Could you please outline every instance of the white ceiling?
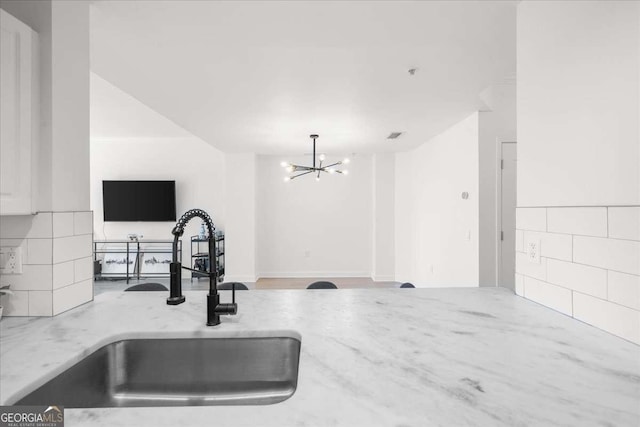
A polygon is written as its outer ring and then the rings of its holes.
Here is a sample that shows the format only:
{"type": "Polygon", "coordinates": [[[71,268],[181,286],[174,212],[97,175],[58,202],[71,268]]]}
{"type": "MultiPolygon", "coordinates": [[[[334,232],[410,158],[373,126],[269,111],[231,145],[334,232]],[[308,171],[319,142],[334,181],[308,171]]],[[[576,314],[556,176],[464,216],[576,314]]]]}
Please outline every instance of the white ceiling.
{"type": "Polygon", "coordinates": [[[191,1],[105,1],[93,1],[91,13],[91,70],[192,133],[224,151],[251,151],[264,154],[287,154],[310,150],[309,133],[320,133],[319,149],[331,153],[372,152],[405,150],[419,145],[480,107],[479,92],[515,71],[516,1],[397,2],[369,1],[342,2],[264,1],[251,2],[191,1]],[[385,140],[391,131],[406,132],[398,140],[385,140]],[[420,68],[414,77],[407,72],[412,67],[420,68]]]}

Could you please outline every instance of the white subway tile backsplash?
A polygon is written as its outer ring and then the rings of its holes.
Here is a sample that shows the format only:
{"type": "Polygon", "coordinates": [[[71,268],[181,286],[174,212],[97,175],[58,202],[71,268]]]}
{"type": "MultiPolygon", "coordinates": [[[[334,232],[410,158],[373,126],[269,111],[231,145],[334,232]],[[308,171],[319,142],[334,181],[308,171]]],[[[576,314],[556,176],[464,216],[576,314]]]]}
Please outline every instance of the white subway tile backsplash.
{"type": "Polygon", "coordinates": [[[52,238],[52,214],[48,211],[31,216],[3,216],[0,222],[0,235],[3,238],[52,238]]]}
{"type": "Polygon", "coordinates": [[[25,291],[30,290],[47,290],[51,291],[52,287],[52,265],[23,265],[23,269],[22,274],[14,274],[0,275],[0,286],[10,285],[12,290],[21,290],[25,291]]]}
{"type": "Polygon", "coordinates": [[[46,239],[27,239],[27,251],[26,256],[23,260],[25,264],[52,264],[52,241],[51,237],[46,239]]]}
{"type": "Polygon", "coordinates": [[[536,278],[542,280],[546,280],[547,260],[546,258],[541,258],[539,263],[533,263],[529,262],[527,255],[524,253],[516,253],[516,272],[522,275],[531,277],[536,278]]]}
{"type": "Polygon", "coordinates": [[[87,257],[92,255],[92,235],[80,235],[78,236],[65,237],[59,238],[55,238],[53,242],[53,260],[54,264],[71,260],[87,257]]]}
{"type": "Polygon", "coordinates": [[[626,239],[640,241],[640,207],[609,207],[608,219],[609,238],[626,239]]]}
{"type": "Polygon", "coordinates": [[[637,275],[640,275],[640,242],[625,240],[578,236],[573,236],[573,260],[578,263],[589,265],[637,275]]]}
{"type": "Polygon", "coordinates": [[[516,230],[515,235],[516,248],[516,252],[524,252],[524,231],[522,230],[516,230]]]}
{"type": "Polygon", "coordinates": [[[543,231],[547,231],[546,216],[546,208],[516,208],[516,228],[522,230],[543,231]]]}
{"type": "Polygon", "coordinates": [[[572,316],[572,293],[570,290],[528,277],[524,277],[524,294],[525,298],[532,300],[567,315],[572,316]]]}
{"type": "Polygon", "coordinates": [[[627,207],[548,207],[517,209],[516,252],[516,294],[523,288],[525,297],[620,336],[640,344],[640,206],[627,207]],[[541,264],[530,263],[526,252],[529,242],[540,240],[541,264]]]}
{"type": "Polygon", "coordinates": [[[636,310],[640,310],[640,276],[616,272],[612,271],[608,271],[608,300],[636,310]]]}
{"type": "Polygon", "coordinates": [[[547,259],[547,281],[550,283],[591,295],[604,299],[607,299],[607,270],[602,269],[569,262],[547,259]]]}
{"type": "Polygon", "coordinates": [[[548,226],[547,231],[554,232],[570,234],[603,237],[607,236],[607,207],[565,207],[563,208],[548,208],[547,213],[548,226]]]}
{"type": "Polygon", "coordinates": [[[0,286],[9,285],[15,294],[10,297],[3,297],[0,301],[4,306],[4,316],[51,316],[89,301],[93,298],[93,264],[92,259],[93,213],[89,211],[81,212],[46,212],[31,216],[5,216],[0,219],[0,247],[21,247],[23,265],[22,274],[0,275],[0,286]]]}
{"type": "Polygon", "coordinates": [[[573,296],[573,306],[575,318],[607,331],[638,344],[640,344],[640,312],[623,306],[587,295],[575,292],[573,296]]]}
{"type": "Polygon", "coordinates": [[[540,240],[540,256],[545,257],[571,261],[572,259],[572,236],[570,235],[553,233],[525,231],[524,234],[524,248],[528,247],[528,242],[535,240],[540,240]]]}
{"type": "Polygon", "coordinates": [[[52,297],[52,291],[29,291],[29,297],[28,301],[29,305],[29,316],[52,316],[53,312],[52,297]]]}
{"type": "Polygon", "coordinates": [[[524,276],[523,276],[519,274],[515,274],[515,293],[520,296],[524,296],[524,276]]]}
{"type": "Polygon", "coordinates": [[[74,235],[89,234],[93,234],[93,213],[90,211],[86,212],[74,212],[74,235]]]}
{"type": "Polygon", "coordinates": [[[74,271],[75,269],[74,278],[74,282],[78,282],[90,279],[93,277],[93,257],[88,257],[74,261],[74,271]]]}
{"type": "Polygon", "coordinates": [[[88,280],[86,281],[80,282],[53,291],[53,314],[56,315],[87,302],[93,299],[93,280],[88,280]]]}
{"type": "Polygon", "coordinates": [[[8,296],[4,296],[0,297],[0,303],[3,307],[3,316],[29,316],[29,291],[18,291],[14,290],[12,295],[8,296]]]}
{"type": "Polygon", "coordinates": [[[53,237],[59,237],[74,236],[74,212],[53,212],[53,237]]]}
{"type": "Polygon", "coordinates": [[[53,267],[53,290],[70,285],[74,283],[75,271],[75,261],[69,261],[64,263],[54,264],[53,267]]]}

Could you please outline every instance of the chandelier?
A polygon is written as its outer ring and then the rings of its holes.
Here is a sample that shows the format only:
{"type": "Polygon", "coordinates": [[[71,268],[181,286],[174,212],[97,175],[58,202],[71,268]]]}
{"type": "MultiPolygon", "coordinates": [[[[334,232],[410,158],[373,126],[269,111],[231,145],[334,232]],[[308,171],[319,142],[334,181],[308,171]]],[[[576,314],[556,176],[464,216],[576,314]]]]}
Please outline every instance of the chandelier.
{"type": "Polygon", "coordinates": [[[316,181],[320,180],[321,173],[326,173],[333,174],[337,173],[345,175],[348,175],[348,170],[335,169],[336,167],[350,162],[350,158],[323,166],[323,162],[325,161],[325,155],[321,153],[318,157],[318,163],[316,160],[316,139],[320,136],[313,134],[309,136],[313,141],[313,162],[311,166],[298,165],[287,162],[282,162],[281,166],[290,174],[283,179],[287,182],[298,177],[309,174],[314,174],[316,181]]]}

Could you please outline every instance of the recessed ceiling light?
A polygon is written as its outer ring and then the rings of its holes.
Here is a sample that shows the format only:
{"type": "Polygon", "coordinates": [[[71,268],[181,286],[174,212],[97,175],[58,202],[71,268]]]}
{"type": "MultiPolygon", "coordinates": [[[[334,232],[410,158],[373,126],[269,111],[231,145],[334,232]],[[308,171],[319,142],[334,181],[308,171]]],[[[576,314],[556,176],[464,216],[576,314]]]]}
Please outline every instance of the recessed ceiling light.
{"type": "Polygon", "coordinates": [[[391,132],[387,138],[388,139],[396,139],[403,134],[401,133],[403,132],[391,132]]]}

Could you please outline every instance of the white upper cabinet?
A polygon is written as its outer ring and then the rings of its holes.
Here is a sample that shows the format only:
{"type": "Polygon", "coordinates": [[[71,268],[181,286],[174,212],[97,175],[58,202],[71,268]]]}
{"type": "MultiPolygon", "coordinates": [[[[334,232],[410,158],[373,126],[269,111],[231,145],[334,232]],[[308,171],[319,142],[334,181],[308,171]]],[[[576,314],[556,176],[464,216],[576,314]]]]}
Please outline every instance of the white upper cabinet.
{"type": "Polygon", "coordinates": [[[28,26],[3,10],[0,9],[0,141],[0,215],[22,215],[35,213],[35,177],[36,169],[35,162],[39,123],[38,117],[37,34],[28,26]]]}

